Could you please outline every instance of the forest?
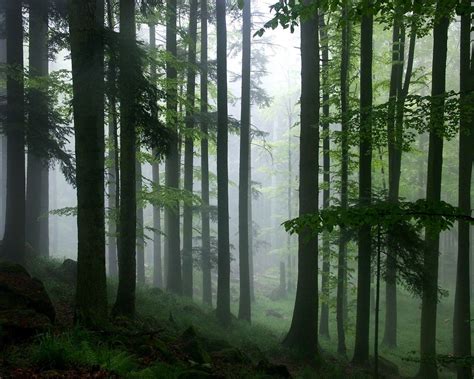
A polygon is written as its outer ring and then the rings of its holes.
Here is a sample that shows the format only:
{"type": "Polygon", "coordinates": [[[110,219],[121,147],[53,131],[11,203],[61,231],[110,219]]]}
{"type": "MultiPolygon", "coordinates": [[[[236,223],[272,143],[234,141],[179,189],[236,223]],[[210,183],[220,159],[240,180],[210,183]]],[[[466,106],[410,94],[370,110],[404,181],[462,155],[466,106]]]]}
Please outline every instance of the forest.
{"type": "Polygon", "coordinates": [[[0,0],[0,378],[176,378],[371,378],[472,379],[474,375],[473,335],[474,285],[474,218],[472,212],[474,143],[474,0],[0,0]]]}

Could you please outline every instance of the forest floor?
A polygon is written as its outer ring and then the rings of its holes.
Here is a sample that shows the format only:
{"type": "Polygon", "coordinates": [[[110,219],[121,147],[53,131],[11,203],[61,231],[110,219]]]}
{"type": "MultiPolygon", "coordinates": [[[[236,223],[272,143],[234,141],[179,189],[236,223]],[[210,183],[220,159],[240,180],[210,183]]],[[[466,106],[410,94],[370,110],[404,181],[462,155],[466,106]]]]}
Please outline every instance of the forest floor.
{"type": "MultiPolygon", "coordinates": [[[[324,352],[318,365],[299,359],[297,355],[281,346],[281,341],[290,324],[293,300],[286,298],[271,301],[264,293],[273,285],[268,283],[259,289],[253,308],[253,325],[234,319],[228,328],[221,327],[215,317],[213,310],[190,300],[175,297],[160,290],[145,287],[137,289],[137,316],[135,320],[117,319],[101,330],[93,331],[74,326],[73,315],[74,281],[61,278],[53,274],[59,266],[58,262],[43,262],[31,270],[33,275],[43,281],[56,309],[56,323],[51,330],[25,341],[4,347],[0,352],[0,378],[190,378],[260,378],[279,377],[310,378],[369,378],[370,374],[351,366],[346,359],[337,356],[334,350],[335,331],[331,328],[332,340],[321,340],[321,346],[324,352]]],[[[400,333],[401,346],[392,352],[382,350],[382,355],[398,365],[403,376],[413,375],[417,364],[406,360],[414,349],[418,329],[415,320],[401,319],[402,323],[411,322],[412,327],[402,329],[400,333]]],[[[109,301],[113,299],[116,287],[114,283],[109,283],[109,301]]],[[[349,347],[353,344],[353,335],[348,330],[347,341],[349,347]]],[[[450,371],[443,371],[442,378],[452,377],[450,371]]],[[[405,296],[401,300],[401,307],[414,305],[405,304],[405,296]]],[[[232,304],[234,315],[237,310],[238,302],[232,304]]],[[[447,338],[450,328],[440,338],[447,338]]]]}

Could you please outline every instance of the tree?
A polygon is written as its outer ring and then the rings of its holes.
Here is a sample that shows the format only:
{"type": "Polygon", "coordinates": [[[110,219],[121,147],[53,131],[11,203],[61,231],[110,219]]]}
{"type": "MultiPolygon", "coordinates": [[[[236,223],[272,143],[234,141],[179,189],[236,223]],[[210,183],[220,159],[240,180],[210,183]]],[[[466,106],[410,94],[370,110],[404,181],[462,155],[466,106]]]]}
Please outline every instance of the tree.
{"type": "Polygon", "coordinates": [[[136,130],[136,104],[137,92],[135,76],[138,72],[136,38],[135,11],[135,0],[120,0],[119,76],[120,122],[121,127],[120,140],[120,169],[121,173],[120,188],[119,235],[119,281],[117,295],[113,313],[117,315],[133,317],[135,313],[136,265],[136,225],[137,213],[136,190],[136,147],[137,143],[136,130]]]}
{"type": "Polygon", "coordinates": [[[104,184],[104,44],[103,40],[104,20],[104,4],[102,0],[73,0],[71,3],[70,20],[71,52],[73,83],[73,103],[76,158],[77,204],[78,252],[76,303],[76,319],[87,325],[95,325],[105,322],[107,317],[107,304],[105,258],[104,184]]]}
{"type": "MultiPolygon", "coordinates": [[[[193,169],[194,149],[193,140],[195,96],[196,74],[196,53],[197,31],[197,0],[191,0],[190,5],[189,37],[188,56],[187,88],[186,109],[186,124],[184,170],[184,189],[190,193],[193,193],[193,169]]],[[[185,202],[183,217],[183,295],[193,298],[193,263],[192,248],[193,226],[193,213],[192,204],[185,202]]]]}
{"type": "MultiPolygon", "coordinates": [[[[323,148],[323,179],[324,183],[323,192],[323,207],[326,208],[330,205],[330,143],[329,117],[330,108],[329,87],[329,44],[328,29],[325,22],[324,13],[321,13],[319,17],[320,27],[320,31],[322,66],[322,102],[323,119],[322,126],[323,148]]],[[[330,286],[330,247],[329,232],[324,232],[322,236],[323,242],[323,257],[322,280],[321,286],[322,290],[321,313],[320,318],[320,327],[319,331],[320,335],[326,338],[330,338],[329,331],[329,308],[330,286]]]]}
{"type": "MultiPolygon", "coordinates": [[[[443,160],[443,136],[441,132],[444,127],[444,99],[446,88],[446,69],[449,16],[446,1],[438,0],[436,7],[436,18],[433,33],[433,51],[431,100],[429,144],[426,195],[427,201],[436,202],[441,201],[441,184],[443,160]]],[[[439,230],[427,226],[425,233],[426,248],[424,258],[425,266],[424,270],[427,278],[422,298],[420,341],[420,350],[421,358],[419,376],[428,378],[437,378],[436,355],[436,325],[438,296],[437,292],[439,255],[439,230]]]]}
{"type": "Polygon", "coordinates": [[[33,83],[29,95],[29,112],[27,138],[28,151],[27,168],[26,209],[26,240],[38,255],[49,256],[48,223],[49,193],[48,168],[48,161],[35,152],[35,145],[40,143],[41,137],[48,134],[48,105],[46,81],[48,74],[48,0],[30,1],[29,23],[30,27],[29,56],[29,65],[30,79],[33,83]]]}
{"type": "Polygon", "coordinates": [[[207,123],[208,112],[208,28],[207,24],[208,20],[208,12],[207,1],[201,1],[201,54],[200,97],[201,123],[200,125],[202,134],[201,143],[201,183],[202,209],[201,213],[202,221],[202,234],[201,238],[202,248],[203,298],[203,303],[212,306],[212,288],[211,273],[210,250],[210,228],[209,205],[209,165],[208,132],[208,121],[207,123]]]}
{"type": "MultiPolygon", "coordinates": [[[[471,192],[472,164],[474,156],[472,148],[474,140],[473,136],[474,130],[473,120],[468,115],[469,109],[472,105],[472,99],[474,87],[474,60],[471,56],[471,12],[469,11],[471,3],[469,0],[462,1],[463,10],[461,17],[460,76],[461,102],[460,136],[459,141],[459,185],[458,189],[459,207],[466,215],[471,215],[471,192]]],[[[471,340],[470,285],[470,224],[465,221],[459,221],[458,242],[458,255],[454,314],[453,320],[454,350],[455,356],[462,359],[471,356],[471,340]]],[[[467,362],[458,366],[457,375],[458,379],[472,379],[471,365],[467,362]]]]}
{"type": "Polygon", "coordinates": [[[226,18],[226,0],[216,0],[217,45],[217,110],[218,114],[217,127],[217,160],[218,212],[218,277],[217,300],[217,316],[220,322],[225,325],[230,324],[230,261],[229,228],[228,173],[228,115],[227,92],[227,41],[226,18]]]}
{"type": "MultiPolygon", "coordinates": [[[[162,288],[164,283],[163,276],[161,242],[161,210],[159,206],[153,204],[153,287],[162,288]]],[[[154,149],[153,154],[154,160],[152,164],[152,181],[156,186],[160,186],[160,179],[159,162],[157,158],[158,152],[154,149]]],[[[153,54],[156,49],[156,27],[154,23],[150,23],[149,26],[150,48],[153,54]]],[[[153,60],[150,69],[153,81],[155,84],[157,77],[157,70],[156,65],[153,60]]]]}
{"type": "MultiPolygon", "coordinates": [[[[179,188],[180,174],[180,161],[178,145],[177,100],[177,72],[175,64],[172,60],[177,58],[177,0],[168,0],[166,4],[166,50],[169,56],[166,65],[166,77],[167,81],[166,96],[167,120],[168,126],[172,131],[172,136],[170,144],[169,153],[166,158],[165,179],[166,186],[177,189],[179,188]]],[[[181,264],[180,243],[180,229],[179,202],[177,202],[173,208],[169,207],[165,210],[165,217],[167,240],[167,258],[168,262],[167,267],[167,289],[176,294],[182,294],[181,264]]]]}
{"type": "MultiPolygon", "coordinates": [[[[372,144],[371,140],[372,126],[371,110],[372,106],[372,85],[373,25],[372,0],[363,0],[363,12],[361,24],[360,99],[360,134],[359,157],[359,205],[364,206],[370,205],[372,193],[372,144]]],[[[362,226],[358,233],[358,249],[357,302],[356,330],[354,355],[353,359],[354,363],[363,364],[369,361],[369,337],[371,258],[372,254],[371,243],[371,231],[369,226],[362,226]]]]}
{"type": "MultiPolygon", "coordinates": [[[[349,9],[348,0],[343,2],[342,11],[342,38],[340,76],[341,98],[340,100],[341,114],[341,179],[340,201],[342,209],[347,209],[348,205],[348,185],[349,163],[349,145],[348,141],[349,123],[349,82],[348,78],[350,69],[351,23],[348,16],[349,9]]],[[[346,355],[345,332],[345,316],[347,304],[347,235],[345,228],[341,226],[339,240],[338,273],[336,304],[336,317],[338,340],[338,353],[346,355]]]]}
{"type": "Polygon", "coordinates": [[[145,247],[144,226],[144,222],[143,207],[141,199],[142,189],[142,169],[140,159],[136,159],[136,181],[135,181],[138,206],[136,211],[137,215],[136,224],[137,233],[136,238],[136,253],[137,275],[137,284],[143,286],[145,283],[145,247]]]}
{"type": "Polygon", "coordinates": [[[6,1],[6,7],[7,64],[8,68],[7,79],[7,99],[6,122],[7,150],[7,176],[5,230],[3,245],[3,255],[5,259],[25,264],[25,156],[24,152],[25,138],[24,111],[23,50],[22,1],[6,1]]]}
{"type": "Polygon", "coordinates": [[[250,274],[249,262],[249,202],[250,140],[251,106],[251,101],[250,96],[251,90],[250,86],[251,68],[251,0],[245,0],[243,6],[242,48],[242,84],[241,107],[240,157],[239,176],[239,258],[240,280],[239,318],[250,322],[251,318],[250,274]]]}
{"type": "MultiPolygon", "coordinates": [[[[319,92],[320,88],[319,69],[319,41],[318,12],[316,10],[301,20],[301,104],[300,137],[299,198],[299,215],[318,212],[318,178],[319,156],[319,109],[320,103],[319,92]]],[[[288,347],[297,349],[312,357],[317,353],[318,344],[318,239],[308,229],[298,236],[298,273],[295,303],[291,327],[283,343],[288,347]]],[[[309,5],[311,1],[305,0],[304,4],[309,5]]]]}

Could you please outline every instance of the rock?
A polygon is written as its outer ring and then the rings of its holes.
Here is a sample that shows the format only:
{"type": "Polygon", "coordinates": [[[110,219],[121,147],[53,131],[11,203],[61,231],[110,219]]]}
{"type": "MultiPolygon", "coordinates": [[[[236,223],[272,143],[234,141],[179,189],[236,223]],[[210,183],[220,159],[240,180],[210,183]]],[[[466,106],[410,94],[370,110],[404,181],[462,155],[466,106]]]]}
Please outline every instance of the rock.
{"type": "Polygon", "coordinates": [[[291,375],[285,365],[277,364],[273,364],[268,361],[269,360],[263,359],[258,363],[257,368],[258,370],[263,372],[267,375],[277,378],[291,378],[291,375]]]}
{"type": "Polygon", "coordinates": [[[239,349],[230,347],[232,348],[226,348],[212,353],[211,356],[213,360],[220,361],[225,363],[238,364],[251,364],[251,359],[244,353],[239,349]]]}
{"type": "Polygon", "coordinates": [[[36,332],[49,326],[55,319],[55,311],[50,299],[41,281],[31,277],[24,267],[20,265],[8,262],[0,262],[0,326],[2,331],[3,337],[7,341],[32,335],[36,332]]]}

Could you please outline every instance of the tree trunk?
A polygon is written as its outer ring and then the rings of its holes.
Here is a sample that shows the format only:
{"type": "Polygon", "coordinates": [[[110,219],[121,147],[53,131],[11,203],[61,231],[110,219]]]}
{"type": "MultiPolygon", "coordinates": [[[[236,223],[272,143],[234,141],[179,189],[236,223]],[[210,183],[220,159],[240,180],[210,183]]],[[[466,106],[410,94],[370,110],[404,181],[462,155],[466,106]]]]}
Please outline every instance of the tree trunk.
{"type": "MultiPolygon", "coordinates": [[[[361,29],[361,52],[360,93],[360,135],[359,158],[359,205],[364,206],[371,205],[372,187],[372,145],[371,138],[372,128],[371,111],[373,98],[372,93],[373,16],[368,10],[372,4],[370,0],[364,0],[364,7],[367,7],[362,16],[361,29]]],[[[369,225],[360,228],[358,235],[358,266],[356,332],[353,362],[359,364],[367,364],[369,357],[369,344],[371,269],[371,229],[369,225]]]]}
{"type": "MultiPolygon", "coordinates": [[[[300,132],[299,215],[312,214],[318,212],[319,130],[319,111],[320,103],[319,92],[320,88],[319,69],[320,64],[319,57],[318,12],[311,17],[301,21],[301,120],[300,132]]],[[[318,344],[318,239],[308,230],[303,230],[298,237],[298,275],[295,304],[291,326],[289,332],[284,341],[285,346],[299,350],[312,358],[317,354],[318,344]]],[[[310,0],[305,0],[305,4],[309,4],[310,0]]]]}
{"type": "MultiPolygon", "coordinates": [[[[38,144],[48,135],[48,111],[47,88],[45,82],[41,82],[41,88],[30,88],[29,119],[27,134],[28,155],[27,172],[26,203],[26,240],[37,255],[48,256],[49,252],[46,246],[41,246],[41,231],[47,230],[48,218],[48,205],[43,203],[48,199],[49,184],[48,179],[48,163],[46,157],[41,156],[38,144]],[[46,213],[42,213],[46,207],[46,213]]],[[[48,0],[38,0],[30,3],[29,22],[30,31],[29,52],[29,66],[30,78],[43,80],[47,79],[48,73],[48,0]]]]}
{"type": "MultiPolygon", "coordinates": [[[[184,189],[190,193],[193,191],[193,169],[194,147],[193,143],[194,137],[192,131],[194,127],[195,85],[196,87],[196,53],[197,31],[197,11],[198,5],[197,0],[191,0],[190,5],[189,39],[188,56],[187,90],[186,123],[187,134],[185,140],[184,175],[184,189]]],[[[193,298],[193,262],[192,247],[193,225],[193,215],[192,204],[185,204],[183,218],[183,295],[193,298]]]]}
{"type": "Polygon", "coordinates": [[[201,73],[200,80],[201,102],[200,106],[201,114],[201,131],[203,136],[201,140],[201,179],[202,187],[201,191],[202,199],[202,210],[201,214],[202,220],[202,262],[203,284],[202,296],[203,303],[212,306],[212,290],[211,271],[210,248],[210,227],[209,204],[209,164],[208,141],[208,50],[208,12],[207,1],[201,1],[201,73]]]}
{"type": "MultiPolygon", "coordinates": [[[[163,288],[164,279],[163,278],[162,255],[161,244],[161,210],[159,206],[153,205],[153,287],[159,288],[163,288]]],[[[160,176],[158,154],[157,150],[153,150],[152,177],[152,181],[158,190],[160,187],[160,176]]],[[[149,33],[150,49],[154,54],[156,51],[156,28],[155,24],[149,23],[149,33]]],[[[156,86],[157,74],[157,70],[155,62],[153,60],[150,69],[153,82],[156,86]]]]}
{"type": "MultiPolygon", "coordinates": [[[[320,14],[320,31],[322,55],[322,91],[323,93],[322,98],[323,102],[322,106],[323,114],[322,130],[323,138],[323,179],[324,183],[323,196],[323,208],[330,207],[330,141],[329,118],[330,107],[329,88],[329,45],[327,28],[325,23],[324,14],[320,14]]],[[[329,309],[330,287],[330,239],[329,232],[322,233],[323,251],[323,258],[322,281],[321,285],[322,289],[321,314],[320,319],[320,327],[319,331],[320,335],[328,339],[330,338],[329,329],[329,309]]]]}
{"type": "Polygon", "coordinates": [[[242,42],[242,85],[241,108],[240,158],[239,175],[239,258],[240,280],[239,318],[251,322],[251,316],[250,271],[249,268],[249,236],[250,230],[248,213],[249,207],[249,176],[250,166],[249,162],[251,110],[251,97],[250,99],[251,87],[250,79],[251,73],[251,0],[244,0],[243,13],[242,42]]]}
{"type": "Polygon", "coordinates": [[[144,212],[142,199],[142,169],[140,159],[136,159],[136,180],[135,184],[136,186],[137,208],[136,212],[137,216],[136,223],[136,228],[137,232],[136,239],[136,248],[137,280],[137,284],[143,286],[146,280],[145,275],[145,249],[144,226],[144,212]]]}
{"type": "Polygon", "coordinates": [[[7,1],[6,8],[7,65],[14,71],[7,74],[7,99],[6,122],[7,148],[7,177],[5,231],[3,243],[3,255],[5,259],[24,264],[26,259],[25,254],[25,153],[24,149],[25,139],[24,110],[23,53],[22,1],[7,1]]]}
{"type": "Polygon", "coordinates": [[[135,313],[136,267],[136,229],[137,212],[136,189],[136,117],[135,113],[137,93],[135,77],[139,69],[137,62],[136,49],[135,0],[120,0],[120,29],[119,52],[119,82],[120,116],[121,131],[120,136],[120,168],[121,172],[120,189],[119,241],[119,281],[116,301],[113,314],[123,316],[134,317],[135,313]]]}
{"type": "MultiPolygon", "coordinates": [[[[470,33],[471,23],[470,0],[464,0],[462,4],[465,8],[464,12],[461,17],[460,76],[461,102],[461,111],[459,147],[459,208],[467,215],[471,216],[471,192],[472,164],[474,157],[472,148],[474,141],[473,135],[474,131],[474,125],[468,114],[469,108],[473,101],[474,75],[471,58],[471,42],[470,33]]],[[[454,315],[453,321],[454,351],[455,356],[460,358],[471,357],[471,346],[470,277],[470,226],[468,222],[459,221],[458,228],[458,253],[455,300],[454,315]]],[[[471,364],[467,363],[458,365],[457,376],[460,379],[472,379],[471,364]]]]}
{"type": "MultiPolygon", "coordinates": [[[[166,65],[167,91],[166,97],[167,119],[167,123],[173,134],[170,145],[169,153],[166,159],[165,186],[179,190],[180,172],[180,161],[178,144],[177,101],[177,72],[174,62],[167,61],[166,65]]],[[[165,218],[167,238],[167,289],[176,294],[182,294],[181,264],[180,241],[180,223],[179,202],[175,203],[173,208],[167,208],[165,211],[165,218]]],[[[173,57],[177,57],[177,0],[168,0],[166,4],[166,49],[168,54],[173,57]]]]}
{"type": "Polygon", "coordinates": [[[104,4],[102,0],[73,0],[71,4],[70,21],[71,49],[73,84],[73,102],[75,137],[77,194],[78,259],[76,305],[76,319],[87,325],[99,325],[107,320],[107,302],[105,256],[104,183],[104,71],[104,45],[103,38],[104,16],[104,4]]]}
{"type": "MultiPolygon", "coordinates": [[[[433,48],[432,87],[431,93],[432,97],[431,107],[430,124],[426,200],[435,203],[441,201],[441,187],[443,156],[443,138],[438,132],[444,128],[444,96],[446,89],[446,63],[449,20],[448,16],[443,16],[437,20],[434,27],[433,36],[433,48]]],[[[439,253],[439,232],[428,226],[425,231],[425,239],[426,247],[424,255],[425,274],[426,278],[423,290],[422,300],[420,346],[421,358],[419,376],[425,378],[437,378],[436,351],[436,325],[438,296],[437,296],[439,253]]],[[[444,1],[438,0],[437,5],[437,13],[446,11],[444,1]]]]}
{"type": "Polygon", "coordinates": [[[227,92],[227,49],[226,4],[225,0],[216,0],[217,45],[217,110],[218,114],[217,129],[217,171],[218,201],[218,278],[217,301],[217,316],[220,322],[225,325],[230,324],[231,317],[230,308],[230,257],[229,234],[229,210],[228,187],[228,115],[227,92]]]}
{"type": "MultiPolygon", "coordinates": [[[[350,68],[351,25],[348,15],[349,7],[346,0],[342,10],[343,27],[342,34],[342,45],[340,75],[341,97],[341,193],[340,198],[341,206],[344,210],[348,205],[348,184],[349,162],[349,146],[348,142],[349,122],[348,114],[349,108],[349,80],[348,80],[350,68]]],[[[336,304],[336,317],[338,340],[338,353],[345,356],[347,351],[345,340],[345,319],[347,299],[347,233],[345,229],[341,226],[339,240],[338,273],[336,304]]]]}

